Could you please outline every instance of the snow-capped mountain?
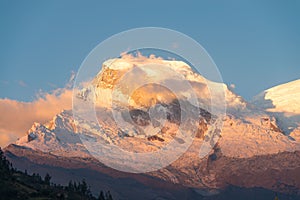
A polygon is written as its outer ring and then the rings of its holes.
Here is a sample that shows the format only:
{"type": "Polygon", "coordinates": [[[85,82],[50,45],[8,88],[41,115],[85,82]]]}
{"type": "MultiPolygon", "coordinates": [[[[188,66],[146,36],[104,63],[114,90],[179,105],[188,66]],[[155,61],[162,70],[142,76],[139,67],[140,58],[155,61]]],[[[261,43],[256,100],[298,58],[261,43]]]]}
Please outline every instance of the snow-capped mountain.
{"type": "Polygon", "coordinates": [[[279,112],[284,113],[287,115],[300,115],[300,80],[297,80],[290,82],[276,86],[266,90],[253,98],[253,103],[259,107],[264,109],[269,112],[279,112]]]}
{"type": "Polygon", "coordinates": [[[253,98],[252,103],[256,106],[266,111],[269,115],[274,116],[277,120],[279,125],[284,132],[286,134],[299,141],[300,137],[300,100],[299,102],[300,96],[300,80],[296,80],[291,82],[276,86],[265,91],[261,93],[253,98]]]}
{"type": "MultiPolygon", "coordinates": [[[[24,153],[25,150],[37,152],[44,156],[51,155],[67,158],[91,158],[90,152],[85,148],[87,144],[82,142],[82,138],[90,144],[102,143],[117,145],[128,151],[133,149],[137,152],[147,152],[156,151],[174,140],[183,145],[186,141],[173,133],[180,123],[179,109],[182,116],[199,116],[197,123],[197,131],[191,147],[177,160],[166,168],[146,174],[159,179],[197,189],[210,188],[222,188],[229,184],[245,187],[261,187],[278,190],[280,184],[289,185],[300,189],[300,178],[291,183],[290,179],[299,169],[300,161],[297,156],[300,149],[300,138],[295,134],[285,135],[286,125],[280,117],[269,112],[280,112],[298,115],[300,110],[298,101],[300,82],[298,81],[273,88],[254,98],[254,106],[230,90],[225,84],[212,82],[197,74],[184,62],[179,61],[151,60],[170,68],[170,70],[183,75],[184,79],[191,85],[199,104],[197,108],[186,101],[191,90],[184,90],[182,79],[174,78],[172,84],[177,86],[174,90],[180,91],[177,97],[184,104],[179,104],[174,101],[174,94],[164,88],[153,85],[135,90],[129,102],[131,122],[144,127],[153,122],[147,113],[151,109],[163,110],[168,116],[164,126],[156,125],[162,129],[140,129],[133,125],[129,128],[120,129],[114,121],[112,111],[113,107],[111,103],[115,96],[119,94],[117,106],[123,105],[122,98],[130,86],[134,79],[144,79],[152,75],[159,81],[166,82],[173,74],[166,76],[167,70],[162,77],[140,66],[144,65],[145,60],[131,59],[131,60],[119,58],[106,61],[101,70],[92,81],[93,93],[91,88],[84,88],[76,93],[77,102],[83,101],[96,100],[96,111],[99,125],[88,123],[83,119],[74,119],[71,111],[63,111],[46,124],[35,123],[25,136],[6,149],[16,155],[30,157],[29,153],[24,153]],[[199,152],[201,145],[210,140],[209,131],[218,117],[222,120],[222,125],[213,131],[219,131],[221,135],[216,144],[214,142],[207,156],[199,157],[199,152]],[[212,103],[218,108],[225,102],[227,109],[226,114],[218,116],[211,108],[210,89],[215,89],[216,101],[212,103]],[[129,70],[138,70],[138,76],[130,77],[122,84],[117,83],[129,70]],[[280,176],[286,169],[290,170],[284,178],[280,176]],[[274,102],[275,108],[269,109],[270,101],[274,102]],[[249,180],[238,180],[242,176],[247,176],[249,180]],[[117,94],[113,91],[117,86],[119,90],[117,94]],[[224,95],[224,102],[218,98],[224,95]],[[21,148],[23,153],[18,153],[18,148],[21,148]],[[281,99],[284,93],[287,99],[281,99]],[[286,159],[283,163],[273,165],[286,159]],[[294,107],[284,108],[288,105],[294,107]],[[292,164],[288,159],[293,159],[292,164]],[[268,181],[262,181],[263,177],[268,181]],[[283,183],[277,183],[279,179],[283,183]],[[127,86],[123,88],[119,85],[127,86]],[[273,174],[272,169],[276,170],[273,174]]],[[[123,109],[118,108],[121,114],[123,109]]],[[[92,151],[100,151],[96,149],[92,151]]]]}
{"type": "Polygon", "coordinates": [[[83,145],[78,136],[75,123],[74,122],[71,111],[63,111],[57,115],[49,122],[45,124],[34,123],[32,127],[28,130],[27,134],[16,141],[16,145],[23,146],[35,150],[39,150],[44,152],[48,152],[52,154],[64,156],[73,157],[75,154],[80,157],[88,157],[89,153],[83,145]]]}
{"type": "MultiPolygon", "coordinates": [[[[232,157],[250,157],[256,155],[260,155],[277,153],[283,151],[291,151],[296,150],[298,146],[298,142],[292,140],[283,134],[277,123],[276,118],[270,116],[264,112],[249,106],[247,102],[227,88],[226,84],[214,83],[195,73],[191,69],[187,64],[181,61],[175,61],[155,60],[155,62],[162,63],[184,76],[184,79],[189,81],[196,92],[197,97],[200,102],[200,107],[204,113],[201,117],[203,117],[206,131],[210,125],[208,117],[203,115],[211,115],[209,104],[209,83],[214,88],[220,88],[224,89],[226,108],[227,106],[227,114],[223,118],[222,138],[218,141],[224,155],[232,157]]],[[[135,68],[140,70],[137,75],[144,79],[142,75],[146,70],[143,71],[138,68],[140,60],[124,60],[120,58],[106,61],[103,65],[103,68],[92,81],[95,88],[95,96],[98,108],[98,121],[101,126],[101,138],[107,142],[121,145],[125,148],[133,145],[142,151],[149,148],[149,138],[146,133],[140,135],[139,130],[129,130],[120,137],[120,133],[118,128],[114,121],[109,105],[112,101],[113,89],[123,74],[135,68]],[[135,144],[137,140],[140,145],[135,144]]],[[[78,135],[86,134],[90,137],[95,137],[97,130],[86,123],[82,123],[85,127],[79,127],[75,124],[70,111],[64,111],[55,117],[52,121],[45,125],[36,124],[29,131],[29,136],[20,139],[16,144],[27,146],[31,148],[38,148],[43,151],[55,150],[61,153],[60,149],[67,149],[67,152],[72,152],[73,145],[79,150],[78,135]],[[38,135],[37,139],[25,140],[31,135],[38,135]],[[46,137],[41,140],[40,137],[46,137]]],[[[163,88],[155,88],[155,86],[139,89],[132,95],[131,112],[133,119],[139,123],[148,123],[144,110],[136,103],[145,105],[150,104],[149,100],[154,104],[161,105],[161,109],[167,109],[170,114],[176,119],[176,115],[179,109],[179,105],[171,103],[174,95],[163,88]]],[[[165,141],[152,145],[151,149],[156,149],[173,139],[169,134],[158,133],[155,138],[160,138],[165,141]]],[[[78,99],[88,97],[85,90],[80,91],[78,99]]],[[[155,78],[165,81],[166,74],[159,79],[155,73],[155,78]]],[[[129,77],[127,81],[131,83],[133,82],[132,78],[137,79],[137,77],[129,77]]],[[[174,123],[171,122],[169,127],[164,127],[172,130],[174,123]]],[[[180,79],[175,79],[178,85],[182,84],[180,79]]],[[[129,88],[129,84],[122,84],[129,88]]],[[[142,64],[146,63],[143,59],[142,64]]]]}

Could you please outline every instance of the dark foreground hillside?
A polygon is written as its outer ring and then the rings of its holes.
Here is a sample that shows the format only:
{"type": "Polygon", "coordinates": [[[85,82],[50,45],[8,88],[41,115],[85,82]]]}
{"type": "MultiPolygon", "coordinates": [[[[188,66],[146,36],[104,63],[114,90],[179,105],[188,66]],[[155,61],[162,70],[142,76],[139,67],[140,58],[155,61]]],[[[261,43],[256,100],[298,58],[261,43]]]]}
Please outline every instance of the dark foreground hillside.
{"type": "Polygon", "coordinates": [[[108,192],[104,193],[101,191],[98,198],[92,196],[90,189],[88,185],[84,180],[80,182],[72,182],[71,180],[67,186],[56,185],[51,183],[51,177],[48,173],[43,179],[39,174],[33,174],[31,175],[27,174],[27,171],[23,172],[17,170],[13,168],[12,164],[7,160],[0,147],[0,199],[7,200],[19,200],[34,199],[38,200],[57,199],[62,200],[66,199],[75,200],[112,200],[112,195],[108,192]]]}

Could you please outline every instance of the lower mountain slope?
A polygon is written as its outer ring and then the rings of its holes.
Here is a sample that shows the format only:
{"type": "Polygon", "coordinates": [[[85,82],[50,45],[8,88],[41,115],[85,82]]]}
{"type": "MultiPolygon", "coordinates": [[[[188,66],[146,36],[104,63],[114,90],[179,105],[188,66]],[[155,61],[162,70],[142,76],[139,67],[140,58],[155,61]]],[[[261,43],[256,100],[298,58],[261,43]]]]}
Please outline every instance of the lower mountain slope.
{"type": "Polygon", "coordinates": [[[5,150],[5,154],[9,160],[11,160],[17,168],[31,172],[38,172],[43,175],[48,171],[51,175],[53,181],[62,185],[67,185],[69,180],[80,181],[83,177],[91,186],[92,192],[99,195],[99,192],[92,189],[101,188],[105,191],[110,190],[114,199],[146,199],[144,200],[163,199],[174,200],[185,199],[189,200],[202,199],[208,200],[257,199],[265,200],[274,198],[277,193],[279,199],[300,199],[299,188],[299,179],[300,169],[298,164],[300,161],[300,152],[284,152],[275,156],[271,155],[254,157],[250,159],[244,158],[229,158],[223,156],[217,151],[209,157],[192,166],[178,169],[175,165],[159,171],[146,174],[134,174],[117,171],[107,167],[92,158],[62,157],[14,145],[10,145],[5,150]],[[293,164],[288,161],[294,160],[293,164]]]}

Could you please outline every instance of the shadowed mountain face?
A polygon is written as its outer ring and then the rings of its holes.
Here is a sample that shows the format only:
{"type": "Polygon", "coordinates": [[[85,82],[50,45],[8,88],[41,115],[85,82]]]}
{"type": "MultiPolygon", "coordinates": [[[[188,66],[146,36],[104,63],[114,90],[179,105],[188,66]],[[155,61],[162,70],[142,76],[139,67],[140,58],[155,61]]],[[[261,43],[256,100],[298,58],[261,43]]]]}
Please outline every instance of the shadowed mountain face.
{"type": "MultiPolygon", "coordinates": [[[[130,87],[136,87],[131,82],[135,80],[143,80],[147,78],[147,69],[140,70],[135,63],[125,63],[127,67],[122,67],[124,60],[116,59],[113,66],[105,66],[92,82],[95,92],[90,88],[84,88],[76,93],[75,100],[84,103],[96,97],[95,107],[97,122],[91,123],[81,118],[74,119],[71,111],[63,111],[46,124],[34,124],[27,134],[16,142],[5,149],[6,156],[19,168],[43,174],[47,172],[51,173],[54,181],[64,184],[70,179],[81,180],[83,176],[91,184],[93,191],[97,192],[99,186],[106,190],[110,190],[117,199],[254,199],[273,199],[276,191],[284,199],[290,197],[294,199],[299,199],[300,183],[300,137],[295,134],[286,135],[284,131],[286,127],[280,119],[264,110],[248,103],[228,89],[226,85],[211,82],[197,74],[193,73],[186,63],[174,61],[164,61],[170,68],[184,75],[191,87],[187,91],[180,79],[167,79],[162,75],[156,78],[175,87],[181,94],[177,95],[165,87],[153,84],[147,84],[130,92],[130,87]],[[112,145],[120,147],[123,151],[143,153],[159,151],[172,142],[176,142],[174,153],[189,141],[184,136],[193,136],[192,144],[188,148],[179,158],[167,166],[149,173],[134,174],[117,171],[106,166],[100,162],[101,156],[119,164],[123,164],[123,154],[117,156],[111,150],[107,151],[101,145],[112,145]],[[213,112],[208,85],[225,93],[225,101],[228,111],[225,115],[220,116],[213,112]],[[131,67],[138,71],[138,77],[128,76],[123,86],[119,84],[121,78],[131,67]],[[190,96],[191,88],[195,91],[195,98],[200,101],[197,105],[190,102],[190,96]],[[185,131],[194,126],[197,128],[192,133],[185,131]],[[116,116],[122,118],[121,124],[116,123],[116,116]],[[209,150],[202,157],[203,146],[209,150]],[[96,150],[99,157],[90,154],[96,150]],[[122,97],[115,100],[113,95],[118,95],[122,97]],[[94,148],[87,149],[88,144],[94,148]],[[180,128],[182,134],[177,134],[180,128]],[[217,124],[218,120],[223,123],[217,124]]],[[[168,158],[158,154],[153,160],[159,165],[168,158]]],[[[143,162],[153,164],[146,160],[133,160],[134,167],[139,167],[143,162]]],[[[216,109],[223,102],[216,97],[216,109]]]]}

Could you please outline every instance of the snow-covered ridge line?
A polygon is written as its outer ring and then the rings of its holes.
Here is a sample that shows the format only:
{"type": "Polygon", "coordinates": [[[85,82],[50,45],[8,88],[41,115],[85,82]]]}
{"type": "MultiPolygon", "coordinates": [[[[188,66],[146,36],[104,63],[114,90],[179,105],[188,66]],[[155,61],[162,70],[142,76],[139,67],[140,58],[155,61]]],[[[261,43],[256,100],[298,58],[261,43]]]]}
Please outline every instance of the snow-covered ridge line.
{"type": "Polygon", "coordinates": [[[285,113],[289,115],[296,115],[300,114],[300,79],[294,81],[279,85],[268,89],[253,98],[252,102],[257,106],[267,110],[267,111],[272,112],[281,112],[285,113]]]}
{"type": "Polygon", "coordinates": [[[282,84],[266,90],[253,98],[252,103],[257,107],[265,111],[270,115],[275,117],[277,120],[279,125],[286,134],[290,134],[291,137],[295,138],[299,138],[300,132],[299,130],[300,126],[300,79],[293,81],[283,84],[282,84]]]}

